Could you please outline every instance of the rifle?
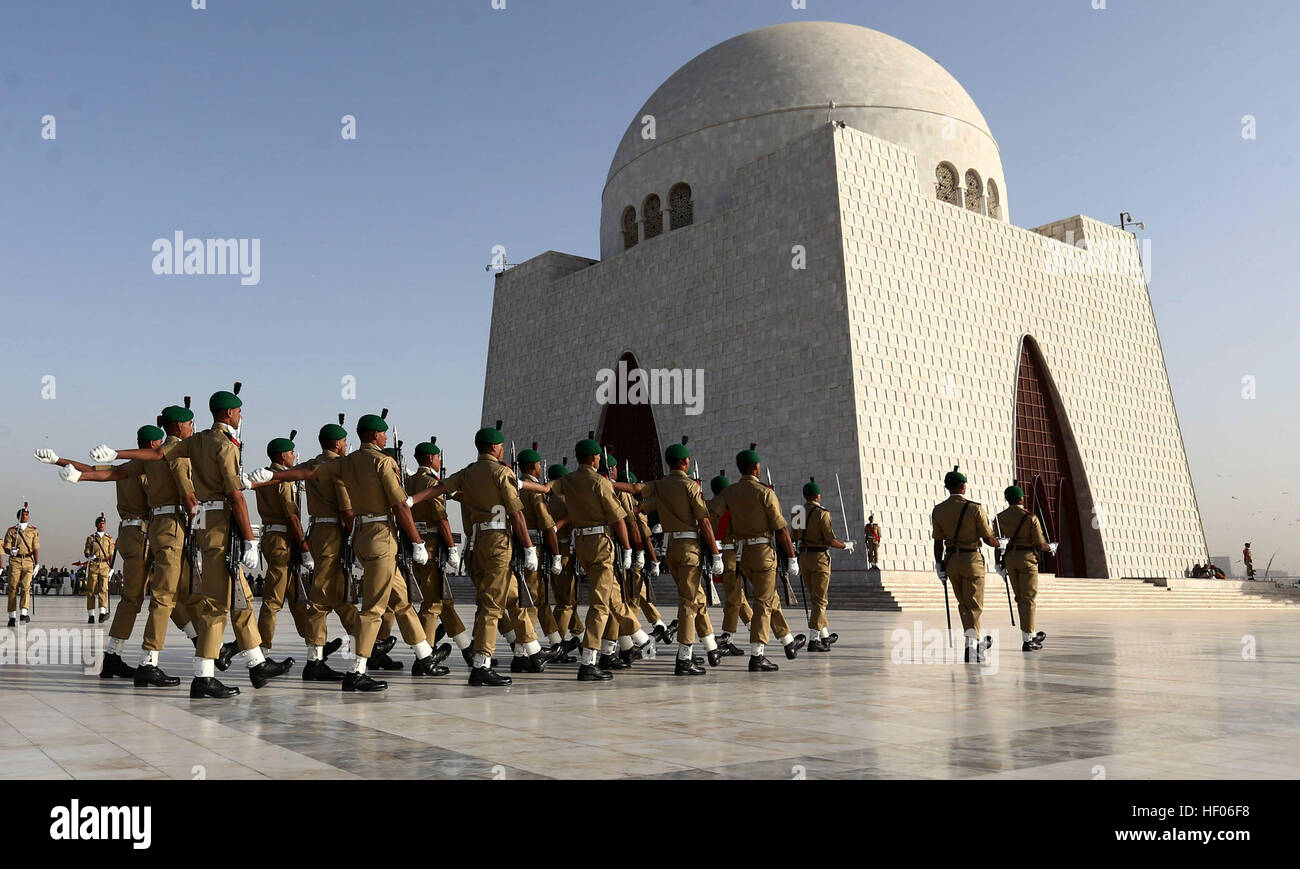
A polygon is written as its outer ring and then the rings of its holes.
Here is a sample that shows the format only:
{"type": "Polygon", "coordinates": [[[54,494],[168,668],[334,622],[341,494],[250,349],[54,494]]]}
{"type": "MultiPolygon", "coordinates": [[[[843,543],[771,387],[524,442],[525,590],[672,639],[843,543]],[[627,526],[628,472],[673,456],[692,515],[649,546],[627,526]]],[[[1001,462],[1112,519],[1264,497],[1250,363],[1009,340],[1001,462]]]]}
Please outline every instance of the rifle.
{"type": "MultiPolygon", "coordinates": [[[[776,555],[777,575],[785,594],[786,604],[792,606],[798,603],[792,586],[789,580],[789,557],[784,554],[779,546],[774,531],[772,545],[776,555]]],[[[775,490],[771,476],[770,469],[767,469],[768,487],[775,495],[775,490]]],[[[801,588],[803,585],[802,573],[800,574],[801,588]]]]}
{"type": "MultiPolygon", "coordinates": [[[[313,579],[313,571],[305,568],[303,564],[302,553],[302,540],[295,544],[291,539],[290,558],[290,573],[294,577],[296,601],[306,604],[313,579]]],[[[303,499],[303,484],[295,481],[293,488],[300,528],[305,527],[307,521],[305,505],[303,499]]],[[[289,440],[294,441],[297,435],[297,430],[291,430],[289,440]]]]}
{"type": "MultiPolygon", "coordinates": [[[[249,603],[244,593],[241,579],[242,575],[240,568],[247,544],[232,515],[229,519],[227,551],[225,560],[231,588],[231,611],[241,611],[249,609],[249,603]]],[[[242,439],[237,446],[239,457],[239,475],[243,477],[242,450],[242,439]]],[[[237,396],[243,385],[238,381],[233,384],[233,393],[237,396]]]]}
{"type": "MultiPolygon", "coordinates": [[[[414,541],[410,540],[397,523],[398,542],[396,560],[397,567],[406,582],[408,602],[413,605],[423,603],[423,596],[414,569],[414,541]]],[[[398,436],[397,431],[394,427],[393,433],[396,446],[395,451],[399,474],[399,483],[403,492],[405,492],[407,477],[404,457],[402,451],[403,442],[398,436]]],[[[383,408],[380,417],[386,419],[388,408],[383,408]]]]}
{"type": "MultiPolygon", "coordinates": [[[[518,601],[518,606],[522,609],[530,609],[536,606],[527,583],[524,568],[524,558],[523,547],[518,540],[509,517],[506,516],[506,530],[511,546],[510,570],[516,581],[518,601]]],[[[511,455],[507,466],[518,476],[515,447],[513,438],[510,443],[511,455]]],[[[503,421],[498,419],[495,426],[498,431],[502,431],[503,421]]]]}
{"type": "MultiPolygon", "coordinates": [[[[359,591],[359,585],[354,577],[354,570],[356,563],[354,544],[355,533],[358,523],[354,520],[351,528],[347,532],[340,550],[339,561],[343,573],[347,591],[347,598],[350,603],[357,604],[360,598],[359,591]]],[[[345,413],[338,413],[339,426],[343,427],[345,420],[345,413]]],[[[342,522],[342,515],[338,520],[342,522]]]]}
{"type": "Polygon", "coordinates": [[[1015,614],[1009,586],[1009,575],[1005,563],[1006,548],[1010,538],[1003,538],[1000,526],[1000,518],[994,515],[995,535],[1000,543],[995,556],[995,566],[1004,581],[1004,589],[1006,593],[1011,622],[1011,626],[1015,627],[1015,614]]]}
{"type": "MultiPolygon", "coordinates": [[[[543,605],[549,607],[552,599],[555,578],[550,571],[550,561],[561,553],[557,552],[550,551],[545,529],[539,531],[540,539],[539,543],[541,555],[539,559],[539,570],[540,586],[545,597],[543,605]]],[[[546,462],[544,458],[540,463],[541,485],[549,485],[549,476],[546,462]]],[[[532,447],[534,451],[538,451],[539,443],[534,440],[532,447]]]]}
{"type": "MultiPolygon", "coordinates": [[[[611,534],[611,541],[614,552],[614,562],[613,569],[621,595],[622,595],[625,603],[629,600],[627,593],[628,587],[628,571],[624,571],[622,567],[622,555],[625,550],[618,541],[616,536],[611,534]]],[[[602,446],[601,458],[607,480],[613,480],[612,472],[609,463],[609,451],[608,446],[602,446]]],[[[594,436],[594,432],[588,433],[594,436]]]]}
{"type": "MultiPolygon", "coordinates": [[[[454,600],[450,581],[449,560],[453,541],[443,539],[440,530],[438,536],[439,543],[436,552],[432,555],[438,559],[439,569],[442,578],[441,583],[441,600],[449,602],[454,600]]],[[[445,475],[444,471],[446,467],[446,456],[445,451],[439,453],[440,461],[440,467],[437,473],[437,482],[440,483],[445,475]]],[[[429,442],[436,446],[436,436],[431,435],[429,442]]],[[[445,498],[442,503],[445,505],[445,498]]]]}
{"type": "MultiPolygon", "coordinates": [[[[712,570],[712,553],[705,552],[702,539],[700,545],[700,558],[702,566],[702,577],[705,587],[706,607],[714,607],[720,604],[712,570]]],[[[702,487],[702,482],[697,462],[691,461],[691,468],[692,479],[698,487],[702,487]]],[[[721,553],[721,539],[717,538],[716,543],[721,553]]]]}

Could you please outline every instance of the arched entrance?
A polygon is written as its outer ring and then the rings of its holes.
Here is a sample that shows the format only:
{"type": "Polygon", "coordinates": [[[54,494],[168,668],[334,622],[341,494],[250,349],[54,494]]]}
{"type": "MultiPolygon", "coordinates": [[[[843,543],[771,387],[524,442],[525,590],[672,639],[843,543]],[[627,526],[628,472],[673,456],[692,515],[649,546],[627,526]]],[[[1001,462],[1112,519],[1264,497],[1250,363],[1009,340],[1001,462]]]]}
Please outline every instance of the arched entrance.
{"type": "MultiPolygon", "coordinates": [[[[662,456],[652,405],[647,403],[610,403],[603,405],[596,430],[598,443],[611,447],[619,462],[627,462],[641,481],[657,479],[663,475],[662,456]]],[[[614,370],[621,382],[627,382],[628,373],[639,367],[632,352],[622,354],[614,370]]]]}
{"type": "Polygon", "coordinates": [[[1027,335],[1021,341],[1017,377],[1015,438],[1016,480],[1026,493],[1026,507],[1039,518],[1049,539],[1060,544],[1055,557],[1043,554],[1040,559],[1040,570],[1064,577],[1108,577],[1100,534],[1092,520],[1094,513],[1092,497],[1076,443],[1057,390],[1035,339],[1027,335]]]}

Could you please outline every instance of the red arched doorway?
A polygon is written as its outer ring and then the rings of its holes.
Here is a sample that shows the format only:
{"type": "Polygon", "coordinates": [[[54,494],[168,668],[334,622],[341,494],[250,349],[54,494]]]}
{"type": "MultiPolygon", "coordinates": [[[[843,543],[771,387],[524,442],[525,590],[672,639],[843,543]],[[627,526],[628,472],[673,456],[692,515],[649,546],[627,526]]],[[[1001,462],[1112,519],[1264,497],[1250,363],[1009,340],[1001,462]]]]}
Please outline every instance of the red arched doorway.
{"type": "MultiPolygon", "coordinates": [[[[597,427],[597,439],[600,444],[610,447],[617,458],[628,467],[643,481],[657,479],[663,475],[662,455],[652,405],[647,401],[643,403],[614,402],[603,405],[597,427]]],[[[627,383],[631,373],[639,367],[632,352],[622,354],[613,370],[620,383],[627,383]]]]}
{"type": "Polygon", "coordinates": [[[1026,334],[1021,343],[1017,375],[1015,436],[1016,480],[1026,493],[1025,506],[1039,518],[1049,539],[1060,544],[1055,557],[1043,554],[1040,559],[1040,570],[1064,577],[1108,577],[1100,532],[1093,525],[1093,501],[1077,446],[1059,395],[1036,340],[1026,334]]]}

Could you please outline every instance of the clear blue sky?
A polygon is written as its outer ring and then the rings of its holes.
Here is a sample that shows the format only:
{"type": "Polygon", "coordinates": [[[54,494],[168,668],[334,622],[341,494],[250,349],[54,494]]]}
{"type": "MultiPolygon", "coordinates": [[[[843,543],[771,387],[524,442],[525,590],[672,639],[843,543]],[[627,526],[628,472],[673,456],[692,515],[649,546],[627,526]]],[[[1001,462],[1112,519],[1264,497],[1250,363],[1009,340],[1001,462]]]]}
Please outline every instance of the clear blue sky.
{"type": "Polygon", "coordinates": [[[637,109],[661,81],[696,54],[739,32],[787,20],[840,20],[870,26],[911,43],[940,61],[972,93],[1000,144],[1015,223],[1030,227],[1081,212],[1114,223],[1121,209],[1146,222],[1153,247],[1152,292],[1212,552],[1235,553],[1251,538],[1261,563],[1279,548],[1278,563],[1300,568],[1299,412],[1296,281],[1298,95],[1294,40],[1300,21],[1294,1],[1110,0],[1101,12],[1088,0],[969,2],[808,0],[808,11],[793,11],[788,0],[510,0],[502,12],[485,0],[385,0],[378,2],[212,0],[199,12],[186,0],[8,3],[0,14],[0,238],[5,374],[0,379],[0,505],[32,499],[50,562],[70,562],[99,510],[112,511],[111,486],[67,486],[29,456],[43,444],[78,458],[99,439],[123,443],[164,404],[244,380],[252,455],[270,437],[387,406],[412,439],[437,431],[455,461],[470,459],[467,440],[479,422],[492,286],[484,267],[497,243],[516,261],[552,249],[596,257],[600,193],[614,148],[637,109]],[[154,276],[150,245],[178,229],[193,237],[260,237],[261,285],[242,288],[236,278],[154,276]],[[358,401],[340,400],[342,376],[357,377],[358,401]],[[357,117],[357,141],[339,137],[343,114],[357,117]],[[1241,118],[1257,117],[1258,139],[1242,140],[1241,118]],[[1240,398],[1244,375],[1257,378],[1257,399],[1240,398]],[[39,136],[45,114],[56,116],[57,139],[39,136]],[[56,399],[41,399],[43,375],[56,376],[56,399]]]}

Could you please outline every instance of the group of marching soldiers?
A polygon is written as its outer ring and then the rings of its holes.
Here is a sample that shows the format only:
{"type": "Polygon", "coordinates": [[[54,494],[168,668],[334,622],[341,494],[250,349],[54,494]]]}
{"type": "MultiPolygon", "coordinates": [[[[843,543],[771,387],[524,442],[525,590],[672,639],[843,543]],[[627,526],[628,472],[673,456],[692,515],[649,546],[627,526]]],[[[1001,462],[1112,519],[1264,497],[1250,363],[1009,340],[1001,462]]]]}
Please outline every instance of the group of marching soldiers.
{"type": "MultiPolygon", "coordinates": [[[[730,656],[748,656],[749,672],[777,671],[766,652],[774,639],[790,661],[803,649],[826,654],[838,639],[826,622],[831,549],[853,552],[854,542],[836,539],[818,484],[811,478],[788,526],[774,489],[760,482],[761,460],[753,445],[735,457],[739,481],[713,476],[706,502],[685,438],[665,451],[668,474],[643,483],[590,435],[574,446],[577,467],[544,463],[535,445],[506,460],[501,424],[475,433],[476,461],[453,473],[444,473],[442,450],[433,437],[413,449],[418,471],[407,477],[400,441],[390,448],[386,414],[361,416],[355,426],[361,447],[350,452],[343,416],[318,430],[319,456],[299,463],[293,434],[267,444],[268,466],[244,473],[240,435],[242,407],[238,384],[209,398],[212,427],[196,433],[188,398],[138,430],[136,449],[93,448],[89,465],[38,449],[36,459],[60,466],[64,481],[114,481],[121,521],[115,553],[123,557],[123,587],[100,677],[131,679],[140,689],[180,684],[158,666],[170,619],[195,645],[192,698],[228,698],[240,692],[215,677],[242,654],[255,688],[291,670],[294,658],[271,658],[278,613],[286,604],[308,652],[303,681],[339,683],[348,692],[380,692],[388,686],[370,673],[404,668],[390,657],[396,628],[414,653],[413,678],[441,678],[454,643],[468,666],[470,686],[509,686],[494,657],[499,633],[512,648],[511,674],[541,673],[550,665],[577,664],[577,680],[602,683],[676,641],[675,676],[701,676],[730,656]],[[802,578],[812,639],[793,632],[782,613],[777,576],[802,578]],[[456,613],[449,578],[463,566],[477,593],[472,629],[456,613]],[[327,639],[328,614],[335,613],[354,644],[355,662],[345,673],[326,662],[344,641],[327,639]],[[654,580],[665,566],[677,586],[677,618],[666,624],[654,604],[654,580]],[[121,658],[148,589],[150,599],[139,665],[132,668],[121,658]],[[264,559],[267,566],[260,613],[254,619],[251,588],[243,576],[264,559]],[[721,577],[725,596],[722,633],[716,633],[708,612],[715,577],[721,577]],[[457,547],[447,517],[447,499],[459,502],[465,540],[457,547]],[[244,492],[254,491],[263,532],[255,537],[244,492]],[[750,626],[747,652],[732,639],[742,620],[750,626]],[[585,620],[578,616],[579,585],[589,587],[585,620]],[[222,642],[228,620],[236,639],[222,642]]],[[[988,643],[976,640],[984,569],[970,555],[991,532],[979,504],[967,523],[964,478],[955,471],[944,481],[954,496],[935,509],[936,570],[955,586],[970,655],[980,660],[988,643]]],[[[1032,588],[1026,572],[1022,614],[1027,632],[1032,618],[1032,588]]],[[[93,544],[111,563],[100,516],[93,544]]],[[[1036,547],[1042,533],[1031,515],[1029,541],[1036,547]]]]}

